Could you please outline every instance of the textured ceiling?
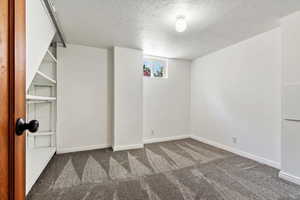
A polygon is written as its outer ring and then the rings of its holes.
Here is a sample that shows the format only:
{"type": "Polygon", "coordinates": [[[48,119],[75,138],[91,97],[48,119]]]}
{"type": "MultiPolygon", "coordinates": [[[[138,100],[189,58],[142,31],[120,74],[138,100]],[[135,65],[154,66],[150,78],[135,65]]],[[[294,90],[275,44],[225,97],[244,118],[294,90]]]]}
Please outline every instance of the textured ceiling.
{"type": "Polygon", "coordinates": [[[141,49],[147,54],[172,58],[192,59],[196,58],[238,42],[260,33],[264,32],[278,26],[280,18],[300,9],[300,0],[58,0],[54,1],[57,14],[68,42],[78,44],[104,48],[110,48],[113,46],[122,46],[141,49]],[[177,15],[185,15],[188,23],[188,28],[186,32],[182,33],[177,33],[174,28],[177,15]]]}

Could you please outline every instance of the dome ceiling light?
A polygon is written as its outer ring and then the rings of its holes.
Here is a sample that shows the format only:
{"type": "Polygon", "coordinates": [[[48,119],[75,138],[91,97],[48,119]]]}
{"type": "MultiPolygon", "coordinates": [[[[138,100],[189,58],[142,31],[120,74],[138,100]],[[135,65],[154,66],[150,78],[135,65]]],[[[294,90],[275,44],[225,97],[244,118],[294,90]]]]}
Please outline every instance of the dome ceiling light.
{"type": "Polygon", "coordinates": [[[175,27],[177,32],[184,32],[186,30],[187,26],[186,18],[183,16],[178,16],[176,22],[175,27]]]}

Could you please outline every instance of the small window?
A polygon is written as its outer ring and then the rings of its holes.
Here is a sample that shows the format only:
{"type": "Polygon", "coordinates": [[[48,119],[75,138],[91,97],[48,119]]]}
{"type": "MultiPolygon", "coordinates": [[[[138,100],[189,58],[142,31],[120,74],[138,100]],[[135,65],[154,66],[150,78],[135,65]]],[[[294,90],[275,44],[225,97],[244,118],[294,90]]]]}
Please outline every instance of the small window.
{"type": "Polygon", "coordinates": [[[151,58],[147,57],[143,59],[145,60],[144,61],[143,68],[144,77],[157,78],[167,78],[167,60],[161,59],[151,58]]]}

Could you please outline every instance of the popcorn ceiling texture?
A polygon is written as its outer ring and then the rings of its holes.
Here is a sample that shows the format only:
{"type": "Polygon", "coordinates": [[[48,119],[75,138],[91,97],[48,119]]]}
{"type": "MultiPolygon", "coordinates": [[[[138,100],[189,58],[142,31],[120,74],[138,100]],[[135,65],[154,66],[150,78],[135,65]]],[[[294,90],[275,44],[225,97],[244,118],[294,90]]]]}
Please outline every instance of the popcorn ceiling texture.
{"type": "Polygon", "coordinates": [[[68,42],[71,43],[110,49],[114,45],[142,49],[148,54],[172,58],[192,59],[196,58],[246,39],[258,34],[269,30],[278,26],[280,18],[300,9],[300,0],[189,0],[91,0],[87,1],[57,0],[53,3],[55,4],[57,13],[68,42]],[[185,15],[187,19],[188,25],[187,31],[183,33],[177,33],[175,30],[176,15],[185,15]]]}
{"type": "Polygon", "coordinates": [[[282,180],[278,178],[278,170],[256,162],[233,154],[190,139],[146,145],[144,149],[117,152],[113,152],[109,149],[74,153],[55,156],[41,176],[29,194],[27,200],[102,200],[235,200],[298,200],[300,196],[300,187],[282,180]]]}

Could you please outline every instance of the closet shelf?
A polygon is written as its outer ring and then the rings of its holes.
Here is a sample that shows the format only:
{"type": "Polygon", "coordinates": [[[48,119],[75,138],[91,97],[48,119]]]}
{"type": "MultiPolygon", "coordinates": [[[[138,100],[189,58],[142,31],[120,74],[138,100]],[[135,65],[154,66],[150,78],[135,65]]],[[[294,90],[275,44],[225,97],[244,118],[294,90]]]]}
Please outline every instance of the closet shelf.
{"type": "Polygon", "coordinates": [[[37,71],[36,75],[33,82],[36,85],[40,85],[38,84],[44,85],[48,85],[50,84],[55,85],[56,83],[56,81],[42,72],[41,71],[37,71]]]}
{"type": "Polygon", "coordinates": [[[32,133],[28,132],[28,135],[31,136],[50,136],[55,135],[55,132],[40,132],[32,133]]]}
{"type": "Polygon", "coordinates": [[[55,57],[51,52],[50,50],[47,50],[47,52],[45,56],[43,61],[49,63],[50,62],[51,63],[52,62],[57,63],[57,59],[55,57]]]}
{"type": "Polygon", "coordinates": [[[30,149],[25,153],[27,154],[26,159],[26,193],[28,193],[44,169],[45,167],[54,155],[56,151],[56,147],[49,147],[47,148],[38,148],[30,149]]]}
{"type": "Polygon", "coordinates": [[[48,97],[38,96],[28,95],[27,94],[26,99],[28,102],[32,102],[36,101],[36,102],[51,101],[55,101],[56,99],[56,97],[48,97]]]}

